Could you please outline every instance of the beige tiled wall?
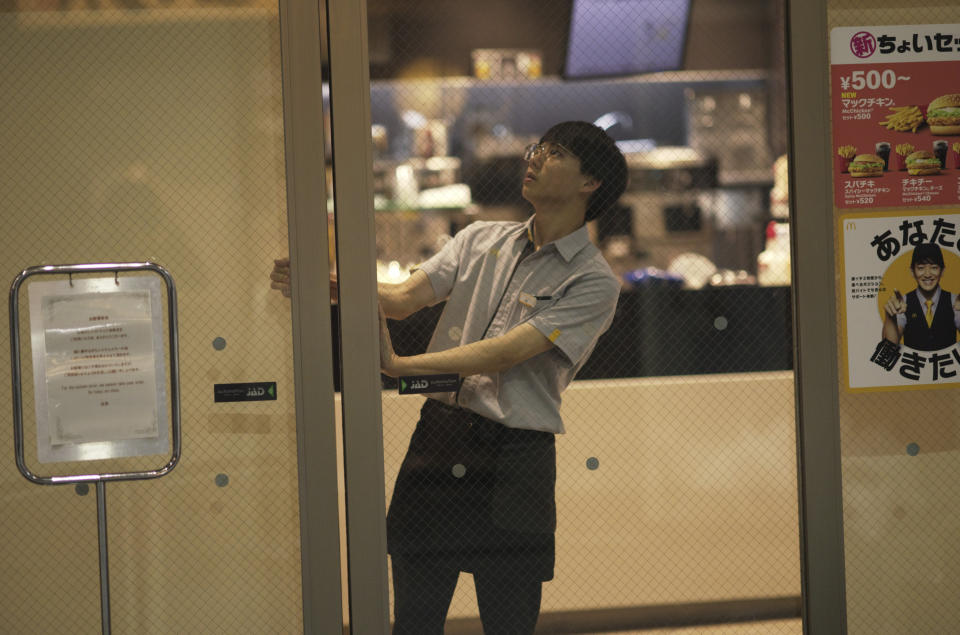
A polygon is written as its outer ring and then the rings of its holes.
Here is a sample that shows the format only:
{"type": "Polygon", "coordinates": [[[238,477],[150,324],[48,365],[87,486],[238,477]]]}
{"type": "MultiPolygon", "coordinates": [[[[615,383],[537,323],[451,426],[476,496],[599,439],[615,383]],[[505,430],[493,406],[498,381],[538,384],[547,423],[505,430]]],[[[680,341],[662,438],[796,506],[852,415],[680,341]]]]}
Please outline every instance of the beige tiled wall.
{"type": "MultiPolygon", "coordinates": [[[[558,438],[558,513],[556,578],[544,586],[543,611],[550,611],[800,595],[793,372],[586,381],[576,382],[564,395],[562,410],[567,433],[558,438]],[[588,458],[598,459],[598,469],[587,469],[588,458]]],[[[424,398],[383,393],[387,499],[424,398]]],[[[477,615],[471,576],[462,575],[450,616],[477,615]]]]}

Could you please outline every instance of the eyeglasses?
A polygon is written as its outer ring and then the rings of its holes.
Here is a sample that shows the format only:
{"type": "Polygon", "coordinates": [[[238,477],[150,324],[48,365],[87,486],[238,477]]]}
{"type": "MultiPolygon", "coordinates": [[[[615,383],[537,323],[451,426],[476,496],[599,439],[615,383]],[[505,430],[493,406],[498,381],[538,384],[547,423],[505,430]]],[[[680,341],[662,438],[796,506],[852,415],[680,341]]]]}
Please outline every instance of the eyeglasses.
{"type": "Polygon", "coordinates": [[[536,158],[543,156],[550,158],[561,158],[566,155],[574,155],[568,149],[557,143],[545,142],[531,144],[526,147],[524,151],[523,159],[528,162],[536,158]]]}

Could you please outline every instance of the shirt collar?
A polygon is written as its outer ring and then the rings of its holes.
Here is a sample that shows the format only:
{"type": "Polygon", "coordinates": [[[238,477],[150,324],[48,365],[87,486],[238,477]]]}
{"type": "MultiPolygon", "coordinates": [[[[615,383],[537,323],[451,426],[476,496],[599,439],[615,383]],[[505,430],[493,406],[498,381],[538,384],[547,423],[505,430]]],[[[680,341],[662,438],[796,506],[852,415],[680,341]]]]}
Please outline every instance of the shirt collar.
{"type": "MultiPolygon", "coordinates": [[[[931,306],[938,304],[940,297],[941,288],[938,286],[934,294],[931,299],[931,306]]],[[[922,307],[926,301],[918,286],[915,293],[922,307]]]]}
{"type": "MultiPolygon", "coordinates": [[[[557,240],[542,246],[544,248],[550,245],[554,245],[561,257],[567,262],[571,261],[575,255],[590,243],[588,230],[585,224],[573,232],[557,240]]],[[[533,243],[533,229],[534,215],[529,218],[524,225],[521,234],[533,243]]]]}

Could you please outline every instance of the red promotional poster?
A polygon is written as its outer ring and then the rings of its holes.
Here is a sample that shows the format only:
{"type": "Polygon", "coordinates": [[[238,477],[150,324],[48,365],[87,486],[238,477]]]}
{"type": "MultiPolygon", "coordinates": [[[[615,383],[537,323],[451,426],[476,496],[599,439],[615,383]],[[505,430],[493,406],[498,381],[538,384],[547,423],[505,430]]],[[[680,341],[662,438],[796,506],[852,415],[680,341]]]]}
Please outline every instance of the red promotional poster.
{"type": "Polygon", "coordinates": [[[951,205],[960,204],[960,25],[903,25],[868,27],[842,27],[831,30],[831,89],[834,191],[836,206],[842,208],[866,208],[951,205]]]}

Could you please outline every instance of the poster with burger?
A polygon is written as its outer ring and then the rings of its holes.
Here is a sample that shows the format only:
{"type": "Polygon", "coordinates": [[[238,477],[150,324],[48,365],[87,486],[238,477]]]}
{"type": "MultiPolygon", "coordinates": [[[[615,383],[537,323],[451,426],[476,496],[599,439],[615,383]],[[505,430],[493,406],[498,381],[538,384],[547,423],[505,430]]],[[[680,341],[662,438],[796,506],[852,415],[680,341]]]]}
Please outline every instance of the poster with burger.
{"type": "Polygon", "coordinates": [[[960,204],[960,25],[888,25],[884,26],[840,27],[831,30],[831,98],[835,204],[840,208],[921,207],[960,204]]]}

